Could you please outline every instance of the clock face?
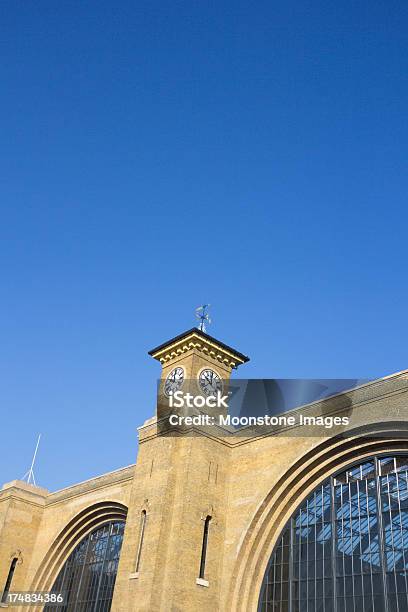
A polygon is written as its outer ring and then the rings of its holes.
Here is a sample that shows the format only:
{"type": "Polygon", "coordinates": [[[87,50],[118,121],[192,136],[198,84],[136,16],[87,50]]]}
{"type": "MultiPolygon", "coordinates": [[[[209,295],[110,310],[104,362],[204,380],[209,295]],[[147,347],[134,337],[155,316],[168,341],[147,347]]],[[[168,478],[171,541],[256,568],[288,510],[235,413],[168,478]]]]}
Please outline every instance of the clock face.
{"type": "Polygon", "coordinates": [[[184,367],[175,367],[169,374],[166,379],[164,386],[164,392],[166,396],[173,394],[180,389],[184,381],[184,367]]]}
{"type": "Polygon", "coordinates": [[[199,375],[199,384],[202,391],[208,396],[216,395],[218,391],[222,392],[222,378],[213,370],[208,368],[201,371],[199,375]]]}

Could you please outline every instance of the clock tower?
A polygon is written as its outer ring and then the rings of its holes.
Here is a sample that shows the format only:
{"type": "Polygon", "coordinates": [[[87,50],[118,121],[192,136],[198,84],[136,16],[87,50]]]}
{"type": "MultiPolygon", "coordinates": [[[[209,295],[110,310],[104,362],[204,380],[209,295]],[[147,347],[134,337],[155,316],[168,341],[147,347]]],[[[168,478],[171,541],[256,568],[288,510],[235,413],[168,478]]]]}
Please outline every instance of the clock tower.
{"type": "Polygon", "coordinates": [[[188,391],[206,396],[215,395],[218,391],[225,392],[232,370],[249,361],[249,358],[236,350],[197,328],[193,328],[149,351],[149,355],[162,364],[162,369],[158,394],[158,407],[168,404],[169,396],[179,390],[188,391]]]}

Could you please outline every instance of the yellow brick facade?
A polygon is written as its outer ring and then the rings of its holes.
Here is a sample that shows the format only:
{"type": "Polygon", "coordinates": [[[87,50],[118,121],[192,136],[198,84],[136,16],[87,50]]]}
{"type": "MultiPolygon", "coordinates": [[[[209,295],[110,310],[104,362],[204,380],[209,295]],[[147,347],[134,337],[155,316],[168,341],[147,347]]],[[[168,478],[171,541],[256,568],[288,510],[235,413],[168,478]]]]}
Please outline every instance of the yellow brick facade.
{"type": "MultiPolygon", "coordinates": [[[[139,449],[136,464],[54,493],[17,481],[4,485],[0,495],[0,589],[4,586],[12,557],[18,556],[12,590],[49,590],[65,560],[78,542],[98,525],[115,518],[127,520],[112,605],[112,612],[159,612],[256,611],[265,569],[275,544],[285,524],[298,505],[326,477],[345,466],[376,453],[408,452],[408,373],[402,372],[309,406],[310,415],[349,415],[351,419],[347,435],[289,437],[284,429],[263,437],[218,437],[208,434],[194,437],[181,432],[178,436],[161,435],[160,423],[155,416],[139,428],[139,449]],[[206,566],[204,580],[198,580],[204,521],[211,515],[206,566]],[[136,562],[143,510],[146,514],[145,532],[138,573],[136,562]]],[[[208,363],[227,380],[232,370],[246,361],[240,353],[191,331],[152,353],[163,365],[163,378],[177,364],[182,364],[191,379],[208,363]]]]}

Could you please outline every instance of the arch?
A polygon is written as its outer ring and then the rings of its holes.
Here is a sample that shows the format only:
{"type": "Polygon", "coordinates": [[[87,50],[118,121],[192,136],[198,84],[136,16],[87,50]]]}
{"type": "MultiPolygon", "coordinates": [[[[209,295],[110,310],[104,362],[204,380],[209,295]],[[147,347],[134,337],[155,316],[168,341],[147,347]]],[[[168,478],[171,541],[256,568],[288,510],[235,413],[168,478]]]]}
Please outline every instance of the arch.
{"type": "Polygon", "coordinates": [[[55,597],[60,593],[65,593],[65,602],[51,602],[44,607],[44,612],[57,612],[83,610],[91,610],[95,612],[101,610],[107,611],[111,608],[122,544],[125,524],[123,520],[118,521],[114,520],[106,523],[94,529],[79,542],[63,565],[52,588],[55,597]]]}
{"type": "Polygon", "coordinates": [[[298,507],[281,534],[265,575],[258,610],[285,609],[300,612],[311,598],[313,608],[341,611],[350,609],[357,610],[403,610],[407,609],[406,554],[407,544],[408,456],[408,452],[395,454],[383,453],[353,464],[328,478],[298,507]]]}
{"type": "MultiPolygon", "coordinates": [[[[78,514],[63,528],[50,547],[39,567],[35,575],[32,585],[31,590],[40,591],[47,591],[51,590],[53,584],[65,562],[78,543],[87,535],[98,527],[111,521],[126,521],[128,507],[118,502],[108,501],[104,501],[92,505],[84,509],[78,514]]],[[[40,608],[32,608],[37,611],[40,608]]]]}
{"type": "Polygon", "coordinates": [[[281,477],[258,507],[249,525],[240,547],[233,571],[228,596],[228,605],[233,610],[245,612],[249,610],[257,610],[259,596],[264,575],[274,548],[282,531],[297,508],[319,484],[335,472],[352,464],[376,454],[385,453],[408,452],[408,424],[403,422],[388,422],[350,431],[346,437],[334,437],[319,443],[293,464],[281,477]]]}

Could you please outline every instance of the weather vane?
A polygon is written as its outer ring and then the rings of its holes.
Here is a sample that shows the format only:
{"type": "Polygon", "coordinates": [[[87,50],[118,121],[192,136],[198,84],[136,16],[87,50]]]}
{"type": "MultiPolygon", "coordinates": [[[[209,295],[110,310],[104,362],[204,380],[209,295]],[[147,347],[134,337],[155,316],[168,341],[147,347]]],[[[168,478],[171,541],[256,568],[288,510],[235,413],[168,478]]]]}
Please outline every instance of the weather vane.
{"type": "Polygon", "coordinates": [[[205,304],[201,306],[199,306],[196,310],[196,318],[199,319],[198,330],[199,328],[202,332],[206,333],[206,325],[207,325],[211,324],[211,320],[207,311],[207,310],[210,306],[210,304],[205,304]]]}

